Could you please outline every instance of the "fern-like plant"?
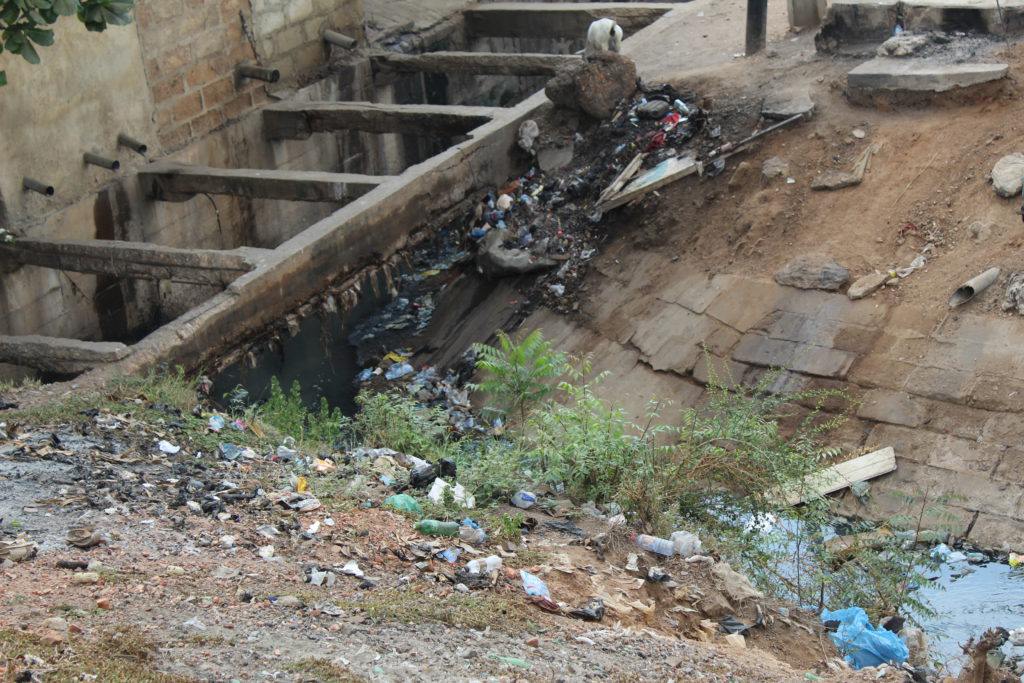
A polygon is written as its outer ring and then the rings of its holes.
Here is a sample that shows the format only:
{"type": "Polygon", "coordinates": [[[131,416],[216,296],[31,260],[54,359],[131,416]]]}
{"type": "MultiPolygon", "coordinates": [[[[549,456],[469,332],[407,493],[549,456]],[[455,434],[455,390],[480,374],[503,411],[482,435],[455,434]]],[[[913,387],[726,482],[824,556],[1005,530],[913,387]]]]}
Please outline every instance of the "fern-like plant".
{"type": "Polygon", "coordinates": [[[551,342],[545,341],[541,330],[536,329],[517,344],[501,330],[497,334],[498,346],[494,347],[483,344],[474,344],[473,348],[477,355],[476,368],[486,373],[485,380],[468,386],[474,391],[482,391],[492,396],[502,413],[516,416],[520,425],[525,426],[529,410],[549,396],[555,388],[546,380],[554,380],[565,372],[566,354],[551,350],[551,342]]]}

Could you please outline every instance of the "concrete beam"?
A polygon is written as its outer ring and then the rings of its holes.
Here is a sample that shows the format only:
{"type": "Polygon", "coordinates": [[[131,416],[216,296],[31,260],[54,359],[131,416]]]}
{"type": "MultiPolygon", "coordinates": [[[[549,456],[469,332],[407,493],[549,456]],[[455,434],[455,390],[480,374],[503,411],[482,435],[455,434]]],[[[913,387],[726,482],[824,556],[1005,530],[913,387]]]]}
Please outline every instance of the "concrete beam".
{"type": "Polygon", "coordinates": [[[328,202],[345,202],[365,194],[392,178],[392,176],[371,176],[356,174],[321,172],[215,168],[174,162],[162,161],[147,165],[138,172],[139,180],[145,192],[152,198],[165,201],[184,201],[200,193],[229,195],[267,199],[328,202]]]}
{"type": "Polygon", "coordinates": [[[82,341],[75,339],[29,335],[25,336],[0,336],[0,362],[30,367],[41,371],[71,374],[86,371],[102,365],[123,359],[129,354],[130,348],[123,343],[115,342],[98,342],[82,341]]]}
{"type": "Polygon", "coordinates": [[[625,34],[630,34],[652,23],[674,6],[668,3],[592,2],[573,3],[569,2],[540,3],[532,2],[496,2],[471,6],[463,11],[467,34],[471,37],[529,37],[585,39],[588,27],[592,21],[602,18],[612,18],[622,27],[625,34]]]}
{"type": "Polygon", "coordinates": [[[256,267],[260,257],[271,251],[245,247],[229,251],[175,248],[159,245],[117,240],[41,240],[20,239],[10,244],[0,244],[0,261],[22,265],[30,265],[74,272],[100,274],[136,279],[171,280],[182,283],[223,286],[256,267]]]}
{"type": "Polygon", "coordinates": [[[581,61],[579,56],[536,53],[518,53],[514,54],[440,51],[414,55],[383,51],[371,55],[371,62],[375,70],[381,71],[386,70],[408,73],[463,73],[479,75],[545,76],[553,76],[561,67],[581,61]]]}
{"type": "Polygon", "coordinates": [[[281,102],[263,109],[264,134],[269,139],[305,139],[315,132],[331,132],[341,130],[354,130],[373,133],[403,133],[434,137],[461,135],[489,122],[500,109],[488,107],[446,105],[418,105],[381,104],[369,102],[281,102]]]}

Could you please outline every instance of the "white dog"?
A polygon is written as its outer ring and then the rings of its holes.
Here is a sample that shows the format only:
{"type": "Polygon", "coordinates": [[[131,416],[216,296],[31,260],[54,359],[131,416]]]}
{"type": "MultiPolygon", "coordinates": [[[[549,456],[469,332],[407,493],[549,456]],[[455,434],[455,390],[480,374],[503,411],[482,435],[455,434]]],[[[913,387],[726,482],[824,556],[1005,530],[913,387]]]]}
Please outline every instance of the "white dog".
{"type": "Polygon", "coordinates": [[[591,59],[604,52],[619,52],[623,34],[622,28],[611,18],[602,18],[591,23],[589,27],[584,52],[584,58],[591,59]]]}

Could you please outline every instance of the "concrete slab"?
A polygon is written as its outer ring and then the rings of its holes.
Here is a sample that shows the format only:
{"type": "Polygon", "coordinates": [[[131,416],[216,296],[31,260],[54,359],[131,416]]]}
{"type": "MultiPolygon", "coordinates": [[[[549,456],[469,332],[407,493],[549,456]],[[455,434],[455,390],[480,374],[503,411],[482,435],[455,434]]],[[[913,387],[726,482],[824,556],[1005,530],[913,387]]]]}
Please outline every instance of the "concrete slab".
{"type": "Polygon", "coordinates": [[[910,393],[942,401],[959,402],[966,398],[973,384],[973,377],[970,373],[966,372],[937,367],[918,367],[911,372],[904,383],[904,389],[910,393]]]}
{"type": "Polygon", "coordinates": [[[891,90],[921,92],[943,92],[957,88],[964,88],[1003,79],[1008,71],[1008,65],[1004,63],[976,64],[953,64],[924,59],[875,58],[851,70],[847,75],[848,88],[867,90],[891,90]]]}
{"type": "Polygon", "coordinates": [[[910,427],[919,427],[923,422],[927,412],[927,406],[920,400],[907,393],[881,389],[873,389],[865,394],[857,412],[858,417],[898,425],[910,427]]]}
{"type": "Polygon", "coordinates": [[[825,377],[841,378],[845,377],[855,358],[854,354],[818,346],[809,346],[789,341],[773,339],[757,334],[749,334],[742,339],[733,354],[733,360],[762,366],[785,367],[793,371],[825,377]]]}
{"type": "Polygon", "coordinates": [[[740,332],[745,332],[775,310],[775,303],[784,297],[784,288],[770,281],[749,279],[737,279],[730,282],[712,302],[706,310],[707,314],[740,332]]]}

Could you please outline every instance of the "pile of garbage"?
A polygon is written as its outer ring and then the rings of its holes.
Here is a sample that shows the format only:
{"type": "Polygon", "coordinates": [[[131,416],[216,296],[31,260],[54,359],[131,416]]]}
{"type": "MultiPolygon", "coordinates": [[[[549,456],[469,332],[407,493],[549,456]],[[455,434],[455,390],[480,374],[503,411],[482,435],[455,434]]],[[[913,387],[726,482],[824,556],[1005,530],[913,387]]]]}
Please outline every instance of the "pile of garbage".
{"type": "MultiPolygon", "coordinates": [[[[655,167],[663,161],[691,151],[695,154],[713,148],[721,128],[710,124],[708,113],[698,107],[695,93],[681,93],[666,85],[657,85],[640,92],[630,101],[622,102],[612,117],[589,131],[575,133],[572,141],[563,143],[572,153],[565,166],[542,169],[539,164],[487,193],[462,225],[465,236],[476,245],[476,265],[483,274],[496,277],[543,271],[532,288],[533,303],[541,302],[563,312],[574,308],[572,294],[581,279],[583,265],[592,258],[604,237],[598,203],[603,191],[639,155],[644,155],[637,171],[655,167]]],[[[520,145],[534,149],[537,125],[533,120],[523,123],[520,145]]]]}

